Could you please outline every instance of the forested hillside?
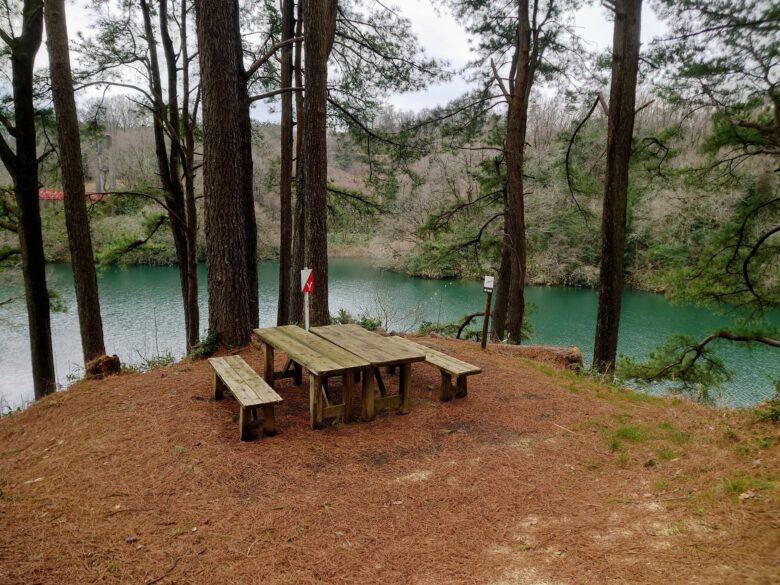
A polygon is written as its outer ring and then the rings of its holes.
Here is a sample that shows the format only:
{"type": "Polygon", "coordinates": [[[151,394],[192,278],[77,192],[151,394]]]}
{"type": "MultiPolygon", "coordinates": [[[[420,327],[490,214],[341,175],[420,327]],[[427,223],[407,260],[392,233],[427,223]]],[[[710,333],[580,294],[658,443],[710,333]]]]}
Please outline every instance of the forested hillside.
{"type": "MultiPolygon", "coordinates": [[[[329,173],[331,190],[329,237],[337,255],[367,256],[382,265],[411,274],[437,278],[477,278],[496,269],[500,259],[500,221],[496,221],[494,152],[466,150],[432,152],[411,163],[407,169],[389,172],[377,189],[365,153],[348,134],[335,128],[329,136],[329,173]]],[[[757,181],[725,182],[708,186],[697,180],[697,169],[707,168],[712,121],[705,111],[684,120],[678,109],[646,92],[638,99],[645,106],[637,116],[637,152],[633,160],[627,251],[627,282],[634,287],[660,291],[669,287],[674,270],[692,263],[711,232],[732,220],[747,191],[771,188],[771,175],[757,181]]],[[[606,118],[601,108],[579,107],[555,96],[541,97],[532,104],[529,128],[527,215],[529,243],[528,281],[537,285],[594,286],[598,277],[600,210],[605,152],[606,118]]],[[[157,184],[153,133],[147,118],[122,96],[88,104],[81,110],[87,191],[95,191],[99,164],[106,183],[112,173],[115,184],[102,199],[89,207],[97,255],[104,262],[172,264],[177,260],[170,230],[163,226],[146,239],[162,208],[149,199],[157,184]],[[99,162],[96,136],[111,136],[110,156],[103,144],[99,162]]],[[[279,125],[255,122],[253,136],[255,209],[258,223],[258,253],[261,258],[278,257],[279,125]]],[[[42,212],[46,253],[50,261],[69,261],[62,202],[44,202],[42,212]]],[[[46,188],[62,187],[57,165],[51,164],[41,177],[46,188]]],[[[412,116],[390,111],[382,122],[389,130],[412,116]]],[[[9,242],[12,234],[0,232],[9,242]]]]}

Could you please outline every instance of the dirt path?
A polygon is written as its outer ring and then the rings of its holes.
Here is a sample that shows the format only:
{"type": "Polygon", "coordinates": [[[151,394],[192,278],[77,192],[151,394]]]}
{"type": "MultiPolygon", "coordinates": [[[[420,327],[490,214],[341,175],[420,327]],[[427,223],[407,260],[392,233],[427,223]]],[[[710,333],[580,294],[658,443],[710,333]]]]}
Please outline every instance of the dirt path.
{"type": "MultiPolygon", "coordinates": [[[[308,430],[308,393],[285,380],[278,391],[286,399],[277,415],[280,435],[239,444],[234,401],[211,402],[211,373],[206,362],[184,363],[145,374],[130,374],[99,382],[84,382],[0,421],[0,583],[125,583],[408,584],[731,583],[777,583],[780,572],[780,432],[777,426],[754,422],[748,413],[714,411],[677,399],[657,399],[614,389],[543,364],[518,359],[499,347],[482,354],[469,343],[429,338],[424,342],[482,366],[485,373],[471,379],[468,399],[442,404],[437,399],[438,372],[425,366],[413,367],[413,409],[407,417],[388,412],[373,422],[308,430]]],[[[252,348],[240,352],[257,369],[259,354],[252,348]]]]}

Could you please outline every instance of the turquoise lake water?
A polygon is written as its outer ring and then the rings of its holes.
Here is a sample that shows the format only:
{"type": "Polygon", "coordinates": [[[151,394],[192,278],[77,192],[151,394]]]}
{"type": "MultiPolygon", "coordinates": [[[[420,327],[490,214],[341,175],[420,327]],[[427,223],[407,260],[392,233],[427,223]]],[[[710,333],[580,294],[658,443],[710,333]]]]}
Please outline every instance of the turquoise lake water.
{"type": "MultiPolygon", "coordinates": [[[[177,267],[136,266],[127,268],[111,267],[100,272],[99,281],[107,352],[118,354],[124,363],[136,363],[168,351],[179,358],[184,351],[182,307],[177,267]]],[[[342,307],[357,315],[363,312],[381,316],[391,330],[416,330],[422,321],[449,322],[484,308],[484,295],[479,282],[425,280],[378,269],[361,260],[331,259],[330,264],[330,312],[342,307]]],[[[698,337],[715,328],[733,324],[734,318],[700,306],[671,304],[661,295],[628,290],[624,293],[619,353],[636,357],[644,356],[670,335],[684,333],[698,337]]],[[[531,317],[534,343],[578,345],[588,363],[592,354],[597,298],[594,290],[552,287],[528,287],[526,298],[537,306],[531,317]]],[[[15,406],[29,402],[33,397],[26,315],[22,298],[0,308],[0,405],[15,406]]],[[[721,389],[723,403],[736,406],[753,404],[774,394],[771,379],[780,377],[780,353],[776,349],[723,343],[719,354],[734,371],[734,379],[721,389]]],[[[71,268],[67,265],[48,266],[49,287],[58,290],[69,311],[53,314],[52,321],[57,378],[59,383],[67,386],[69,373],[79,373],[81,354],[71,268]]],[[[262,326],[275,324],[278,264],[269,262],[260,264],[260,319],[262,326]]],[[[7,273],[0,282],[0,300],[22,294],[20,278],[7,273]]],[[[204,266],[200,270],[201,323],[204,330],[208,321],[204,266]]],[[[780,327],[780,313],[768,316],[773,324],[780,327]]]]}

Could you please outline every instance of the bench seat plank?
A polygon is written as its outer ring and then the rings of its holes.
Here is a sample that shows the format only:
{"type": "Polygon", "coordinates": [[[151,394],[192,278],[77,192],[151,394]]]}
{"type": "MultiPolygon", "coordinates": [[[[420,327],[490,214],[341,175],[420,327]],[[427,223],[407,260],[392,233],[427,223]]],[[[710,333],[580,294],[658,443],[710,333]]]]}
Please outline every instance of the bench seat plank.
{"type": "Polygon", "coordinates": [[[388,338],[398,345],[414,348],[425,353],[425,361],[435,366],[453,376],[458,377],[481,373],[481,368],[460,360],[451,356],[405,338],[398,336],[392,336],[388,338]]]}
{"type": "Polygon", "coordinates": [[[258,406],[282,402],[282,398],[263,381],[248,365],[240,356],[229,356],[221,358],[209,358],[209,362],[215,371],[238,401],[244,406],[258,406]]]}

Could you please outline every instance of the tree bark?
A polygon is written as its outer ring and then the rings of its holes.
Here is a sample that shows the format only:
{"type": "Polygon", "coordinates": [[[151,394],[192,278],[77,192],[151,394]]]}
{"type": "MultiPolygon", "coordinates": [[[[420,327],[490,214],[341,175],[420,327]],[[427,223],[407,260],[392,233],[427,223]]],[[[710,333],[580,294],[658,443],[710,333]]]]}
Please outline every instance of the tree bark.
{"type": "Polygon", "coordinates": [[[73,271],[84,363],[105,354],[105,349],[97,279],[86,202],[78,118],[74,96],[69,52],[64,0],[46,0],[45,15],[52,95],[57,125],[60,163],[63,183],[65,219],[73,271]]]}
{"type": "Polygon", "coordinates": [[[56,390],[56,384],[51,337],[50,309],[45,270],[45,258],[42,238],[38,184],[38,163],[36,139],[33,70],[35,57],[40,47],[43,27],[43,0],[25,0],[23,7],[23,30],[10,47],[12,55],[12,77],[16,147],[9,173],[12,177],[19,214],[18,230],[28,319],[34,389],[36,400],[56,390]]]}
{"type": "Polygon", "coordinates": [[[328,290],[327,193],[327,68],[328,55],[332,46],[335,30],[336,5],[335,0],[324,2],[320,0],[304,0],[304,20],[307,24],[304,40],[304,54],[306,78],[305,85],[306,96],[304,104],[304,140],[302,150],[305,184],[305,194],[308,211],[306,219],[306,262],[314,271],[315,286],[311,298],[310,320],[313,325],[329,324],[328,290]]]}
{"type": "MultiPolygon", "coordinates": [[[[197,264],[192,262],[196,256],[192,253],[196,245],[196,236],[192,237],[193,231],[189,225],[190,216],[185,199],[185,190],[180,177],[192,177],[187,168],[186,156],[183,156],[184,144],[181,134],[182,127],[179,112],[178,81],[178,68],[177,55],[168,29],[168,0],[159,0],[159,12],[160,34],[166,64],[168,99],[167,107],[162,103],[161,113],[167,112],[167,121],[164,116],[160,123],[166,128],[170,143],[170,149],[167,160],[167,172],[171,189],[168,204],[171,211],[171,225],[179,265],[180,283],[184,308],[186,345],[187,352],[199,341],[199,310],[197,302],[197,264]]],[[[182,63],[183,68],[187,68],[187,63],[182,63]]],[[[164,141],[161,147],[165,148],[164,141]]]]}
{"type": "Polygon", "coordinates": [[[614,371],[617,349],[622,293],[624,278],[624,256],[629,168],[635,113],[635,99],[639,56],[642,0],[616,0],[613,42],[613,56],[608,125],[606,182],[603,206],[602,229],[602,246],[599,285],[599,300],[594,350],[593,369],[606,373],[614,371]]]}
{"type": "Polygon", "coordinates": [[[516,53],[517,63],[514,81],[514,88],[509,98],[505,146],[507,173],[506,189],[507,197],[506,217],[507,239],[511,252],[511,263],[509,295],[507,306],[507,334],[510,342],[518,344],[521,340],[525,305],[524,298],[524,289],[526,270],[526,235],[524,213],[524,152],[527,128],[528,106],[533,76],[530,64],[531,58],[530,53],[531,31],[528,0],[521,0],[518,4],[518,25],[516,53]]]}
{"type": "Polygon", "coordinates": [[[200,329],[200,321],[198,291],[198,261],[197,238],[198,234],[197,213],[195,201],[195,140],[193,127],[197,116],[197,111],[191,111],[190,102],[190,77],[189,70],[191,57],[188,48],[188,0],[181,0],[180,17],[180,28],[182,63],[182,128],[184,136],[184,185],[185,207],[188,245],[187,252],[188,281],[185,305],[190,328],[187,332],[188,350],[199,341],[200,329]]]}
{"type": "MultiPolygon", "coordinates": [[[[284,92],[281,97],[281,136],[280,169],[280,238],[277,325],[287,325],[290,321],[290,309],[291,281],[295,280],[292,274],[292,207],[293,143],[293,118],[292,103],[293,97],[291,92],[284,92]]],[[[283,0],[282,9],[282,29],[281,42],[293,38],[295,25],[294,0],[283,0]]],[[[282,48],[281,61],[281,88],[292,87],[293,65],[292,57],[293,47],[289,44],[282,48]]]]}
{"type": "Polygon", "coordinates": [[[510,286],[512,254],[507,232],[507,220],[506,197],[504,197],[504,222],[501,260],[498,277],[496,285],[495,299],[492,322],[492,336],[495,341],[503,341],[506,329],[506,320],[510,286]]]}
{"type": "Polygon", "coordinates": [[[204,215],[209,303],[209,330],[218,336],[220,343],[237,346],[249,341],[251,331],[258,321],[256,245],[256,231],[251,233],[250,226],[254,225],[254,201],[251,189],[251,173],[246,177],[247,166],[251,169],[251,139],[248,114],[249,110],[239,25],[239,8],[237,0],[214,2],[210,0],[196,0],[195,5],[201,74],[204,144],[204,215]]]}
{"type": "MultiPolygon", "coordinates": [[[[303,297],[300,291],[299,280],[300,271],[305,267],[306,210],[305,179],[303,168],[302,148],[303,140],[304,103],[305,99],[302,91],[295,91],[296,132],[295,143],[295,178],[296,194],[293,213],[292,267],[290,282],[290,322],[300,324],[303,320],[303,297]]],[[[294,70],[295,84],[296,88],[303,88],[302,56],[303,52],[302,41],[296,41],[295,46],[294,70]]],[[[303,0],[299,0],[297,8],[297,19],[294,37],[299,38],[303,35],[303,0]]]]}

